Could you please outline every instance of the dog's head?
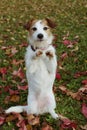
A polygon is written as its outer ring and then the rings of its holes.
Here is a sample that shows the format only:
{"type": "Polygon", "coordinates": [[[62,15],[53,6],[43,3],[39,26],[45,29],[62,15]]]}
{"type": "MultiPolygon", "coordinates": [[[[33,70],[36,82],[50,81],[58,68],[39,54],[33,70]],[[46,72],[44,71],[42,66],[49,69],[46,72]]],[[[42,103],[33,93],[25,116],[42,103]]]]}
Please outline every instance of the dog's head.
{"type": "Polygon", "coordinates": [[[36,47],[38,45],[44,44],[43,45],[47,44],[51,44],[53,39],[53,35],[52,34],[51,29],[56,27],[56,24],[52,21],[50,19],[46,18],[47,19],[39,20],[32,20],[28,22],[26,22],[28,23],[24,25],[25,29],[27,29],[29,32],[29,40],[30,44],[35,45],[36,43],[36,47]]]}

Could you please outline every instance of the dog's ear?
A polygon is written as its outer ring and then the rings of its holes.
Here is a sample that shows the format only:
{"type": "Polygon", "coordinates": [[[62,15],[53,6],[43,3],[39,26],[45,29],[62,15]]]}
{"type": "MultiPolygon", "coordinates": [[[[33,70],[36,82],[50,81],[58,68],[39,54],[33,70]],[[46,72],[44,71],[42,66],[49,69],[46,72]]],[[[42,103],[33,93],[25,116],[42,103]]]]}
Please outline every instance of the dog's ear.
{"type": "Polygon", "coordinates": [[[57,26],[56,23],[48,18],[44,19],[47,21],[49,27],[54,28],[57,26]]]}
{"type": "Polygon", "coordinates": [[[25,24],[24,25],[23,27],[27,30],[29,31],[30,28],[34,20],[35,19],[32,19],[25,24]]]}

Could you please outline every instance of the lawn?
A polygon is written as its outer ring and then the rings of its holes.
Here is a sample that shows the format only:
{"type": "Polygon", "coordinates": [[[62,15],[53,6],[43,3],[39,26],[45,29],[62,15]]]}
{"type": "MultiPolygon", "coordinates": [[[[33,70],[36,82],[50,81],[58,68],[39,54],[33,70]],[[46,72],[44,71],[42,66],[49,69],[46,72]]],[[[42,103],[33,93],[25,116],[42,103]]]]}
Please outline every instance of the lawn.
{"type": "Polygon", "coordinates": [[[0,130],[57,130],[61,130],[65,129],[74,130],[87,130],[87,105],[86,107],[87,101],[87,1],[85,0],[41,0],[43,1],[37,0],[0,0],[0,130]],[[50,18],[56,22],[57,26],[53,31],[53,32],[56,37],[54,44],[56,48],[56,52],[58,61],[58,66],[56,79],[54,85],[54,91],[56,99],[57,105],[56,112],[69,119],[68,125],[65,121],[65,126],[63,121],[57,121],[51,118],[50,114],[45,114],[41,116],[37,117],[30,117],[34,119],[33,123],[28,124],[27,122],[28,118],[24,112],[24,114],[18,115],[14,118],[15,115],[5,115],[2,111],[13,105],[19,104],[24,105],[26,104],[27,96],[27,83],[25,73],[26,70],[24,61],[24,57],[27,45],[28,45],[27,40],[27,31],[22,26],[29,20],[33,18],[41,19],[46,17],[50,18]],[[19,129],[22,127],[19,125],[18,127],[17,123],[19,120],[19,115],[25,121],[20,125],[26,124],[25,127],[28,129],[19,129]]]}

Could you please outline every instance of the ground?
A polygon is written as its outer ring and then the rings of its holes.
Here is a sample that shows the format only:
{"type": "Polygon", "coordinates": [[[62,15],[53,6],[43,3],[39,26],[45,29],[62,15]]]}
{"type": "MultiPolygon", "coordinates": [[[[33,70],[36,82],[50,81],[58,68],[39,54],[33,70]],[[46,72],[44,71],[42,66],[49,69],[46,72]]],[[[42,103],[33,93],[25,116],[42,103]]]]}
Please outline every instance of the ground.
{"type": "MultiPolygon", "coordinates": [[[[57,26],[53,31],[55,37],[54,44],[56,51],[58,62],[58,66],[56,79],[54,85],[54,91],[56,99],[57,105],[56,112],[62,115],[75,122],[77,127],[76,130],[87,130],[79,126],[84,126],[87,122],[85,114],[82,114],[82,107],[83,103],[87,104],[87,90],[83,93],[80,94],[80,96],[76,95],[77,97],[72,96],[77,92],[78,92],[81,87],[87,88],[87,1],[85,0],[47,0],[49,1],[43,0],[42,1],[36,0],[13,0],[15,1],[7,0],[1,0],[0,3],[0,60],[0,109],[6,109],[10,106],[20,104],[25,105],[27,97],[27,85],[25,73],[26,70],[24,62],[24,57],[27,45],[28,45],[27,40],[27,31],[22,27],[28,20],[37,18],[40,19],[48,17],[49,18],[56,22],[57,26]]],[[[45,130],[49,130],[44,127],[43,129],[42,128],[45,121],[50,129],[58,130],[58,129],[62,130],[66,128],[70,130],[69,126],[64,128],[58,121],[53,120],[49,114],[44,115],[39,117],[40,118],[39,125],[32,126],[32,125],[27,127],[28,130],[35,129],[39,130],[39,129],[45,130]]],[[[19,129],[16,124],[17,120],[12,121],[11,119],[6,120],[8,116],[4,115],[4,123],[1,123],[0,130],[12,130],[19,129]]],[[[1,116],[3,116],[1,112],[0,111],[1,116]]]]}

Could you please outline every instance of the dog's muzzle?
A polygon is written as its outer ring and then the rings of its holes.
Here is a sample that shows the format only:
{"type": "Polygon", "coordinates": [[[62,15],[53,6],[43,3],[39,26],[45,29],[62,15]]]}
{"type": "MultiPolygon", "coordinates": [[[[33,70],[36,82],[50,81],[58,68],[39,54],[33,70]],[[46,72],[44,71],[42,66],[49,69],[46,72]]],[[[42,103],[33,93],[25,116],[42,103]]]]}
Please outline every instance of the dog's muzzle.
{"type": "Polygon", "coordinates": [[[43,33],[42,35],[41,33],[37,35],[37,37],[39,40],[43,40],[43,36],[44,38],[43,33]]]}

